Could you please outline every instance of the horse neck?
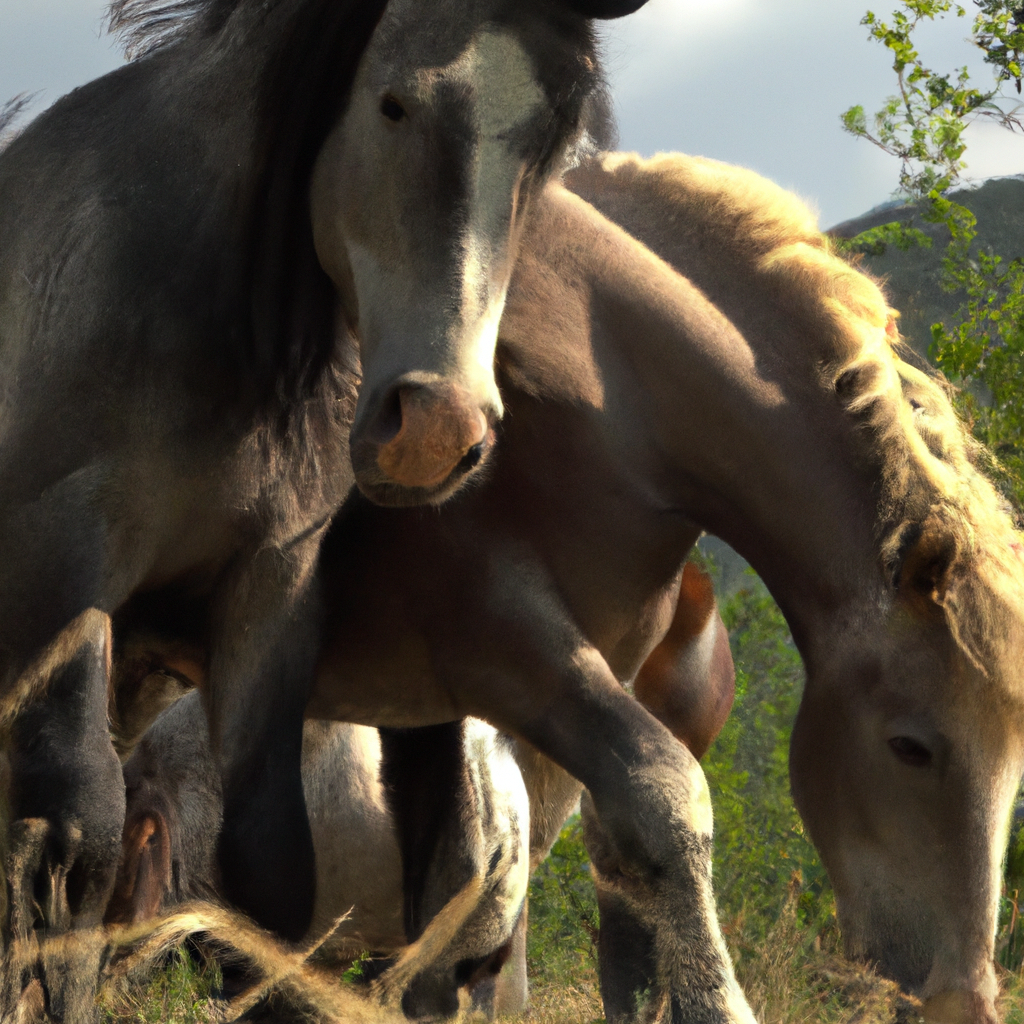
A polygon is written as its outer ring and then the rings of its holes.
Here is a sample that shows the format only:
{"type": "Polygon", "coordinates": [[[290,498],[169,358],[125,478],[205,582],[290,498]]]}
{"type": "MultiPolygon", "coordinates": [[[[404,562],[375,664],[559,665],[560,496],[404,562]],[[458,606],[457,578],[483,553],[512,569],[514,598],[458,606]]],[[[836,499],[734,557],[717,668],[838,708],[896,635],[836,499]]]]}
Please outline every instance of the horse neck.
{"type": "Polygon", "coordinates": [[[589,349],[612,433],[629,438],[633,450],[657,451],[667,462],[672,507],[730,543],[753,564],[785,611],[796,636],[814,634],[821,615],[833,616],[841,606],[877,605],[880,576],[874,531],[877,499],[870,476],[855,457],[853,425],[844,418],[833,393],[823,386],[815,360],[793,357],[792,324],[772,313],[767,296],[759,296],[748,278],[734,277],[735,311],[729,318],[691,283],[587,205],[563,192],[551,223],[537,222],[548,248],[543,257],[560,278],[577,281],[578,320],[589,325],[589,349]]]}

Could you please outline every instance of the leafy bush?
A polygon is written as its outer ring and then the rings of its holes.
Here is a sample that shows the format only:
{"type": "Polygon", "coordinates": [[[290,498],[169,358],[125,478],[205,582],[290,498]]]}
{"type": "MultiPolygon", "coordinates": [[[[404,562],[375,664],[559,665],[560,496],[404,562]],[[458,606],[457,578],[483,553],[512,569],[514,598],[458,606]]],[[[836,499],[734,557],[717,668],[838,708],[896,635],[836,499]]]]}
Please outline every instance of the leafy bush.
{"type": "Polygon", "coordinates": [[[823,923],[833,916],[833,905],[824,869],[806,834],[789,794],[788,763],[789,740],[803,690],[803,666],[780,611],[757,577],[751,573],[748,584],[725,603],[721,612],[729,630],[736,670],[736,701],[722,732],[703,760],[715,811],[715,872],[720,911],[727,934],[743,932],[747,942],[761,940],[787,900],[796,894],[799,917],[803,923],[823,923]]]}
{"type": "Polygon", "coordinates": [[[542,983],[554,983],[581,976],[593,970],[597,957],[596,941],[599,918],[595,892],[589,873],[589,862],[583,840],[581,818],[577,813],[565,825],[549,856],[532,877],[529,892],[528,962],[531,975],[542,983]]]}

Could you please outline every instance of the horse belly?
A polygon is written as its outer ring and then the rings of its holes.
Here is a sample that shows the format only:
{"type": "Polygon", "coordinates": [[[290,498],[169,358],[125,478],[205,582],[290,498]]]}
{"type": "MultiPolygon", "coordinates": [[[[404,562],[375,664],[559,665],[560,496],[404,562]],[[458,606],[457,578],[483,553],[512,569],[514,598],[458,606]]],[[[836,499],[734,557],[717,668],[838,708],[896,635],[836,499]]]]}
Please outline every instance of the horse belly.
{"type": "Polygon", "coordinates": [[[427,641],[411,631],[402,631],[378,644],[334,637],[320,661],[306,711],[307,717],[360,723],[366,725],[400,728],[426,726],[455,720],[463,715],[434,670],[427,641]]]}

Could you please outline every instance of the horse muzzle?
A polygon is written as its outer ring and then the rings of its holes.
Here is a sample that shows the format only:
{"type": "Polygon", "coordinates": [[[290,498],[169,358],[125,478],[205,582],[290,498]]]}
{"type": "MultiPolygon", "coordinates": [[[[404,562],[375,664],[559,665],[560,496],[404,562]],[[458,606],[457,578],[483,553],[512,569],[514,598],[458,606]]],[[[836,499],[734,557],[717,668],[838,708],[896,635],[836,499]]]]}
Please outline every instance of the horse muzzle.
{"type": "Polygon", "coordinates": [[[402,506],[439,503],[451,495],[465,479],[484,463],[494,440],[493,423],[499,415],[475,399],[468,390],[444,380],[425,379],[419,374],[400,379],[354,426],[351,438],[352,461],[357,483],[364,494],[379,505],[402,506]]]}
{"type": "Polygon", "coordinates": [[[961,990],[955,990],[938,994],[924,1000],[921,1013],[925,1024],[1000,1024],[1001,1020],[993,1000],[979,993],[961,990]]]}

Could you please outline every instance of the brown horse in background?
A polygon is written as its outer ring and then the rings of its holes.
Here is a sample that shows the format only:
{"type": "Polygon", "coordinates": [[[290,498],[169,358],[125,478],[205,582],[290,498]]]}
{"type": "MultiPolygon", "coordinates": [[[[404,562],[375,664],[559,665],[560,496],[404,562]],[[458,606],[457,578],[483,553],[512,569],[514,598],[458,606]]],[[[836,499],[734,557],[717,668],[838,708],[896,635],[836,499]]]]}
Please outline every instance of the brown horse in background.
{"type": "Polygon", "coordinates": [[[437,512],[384,510],[352,498],[332,527],[321,558],[332,642],[318,671],[308,713],[320,717],[404,725],[475,714],[525,738],[588,787],[587,834],[601,906],[601,984],[609,1020],[663,1012],[675,1022],[752,1022],[717,927],[710,881],[711,812],[706,785],[694,757],[623,690],[672,619],[683,559],[703,526],[725,538],[755,566],[781,605],[808,668],[807,688],[793,740],[793,780],[798,803],[832,873],[847,946],[920,994],[931,1021],[990,1024],[997,1019],[992,955],[1005,825],[1024,756],[1020,539],[940,385],[898,359],[891,313],[875,283],[833,255],[803,204],[751,173],[680,157],[645,163],[625,157],[579,168],[568,184],[638,236],[643,245],[578,197],[551,187],[525,238],[501,331],[499,378],[508,415],[485,479],[437,512]],[[332,592],[332,578],[359,582],[352,590],[332,592]]]}

